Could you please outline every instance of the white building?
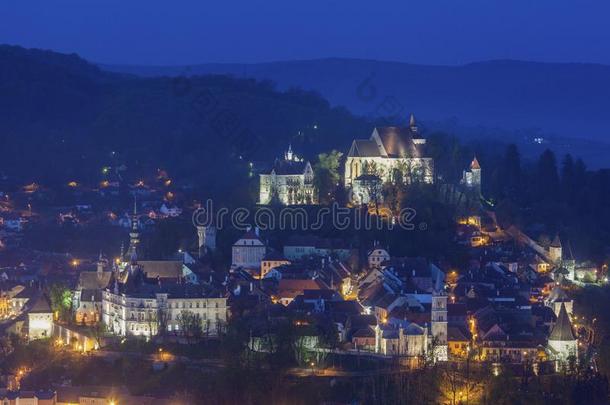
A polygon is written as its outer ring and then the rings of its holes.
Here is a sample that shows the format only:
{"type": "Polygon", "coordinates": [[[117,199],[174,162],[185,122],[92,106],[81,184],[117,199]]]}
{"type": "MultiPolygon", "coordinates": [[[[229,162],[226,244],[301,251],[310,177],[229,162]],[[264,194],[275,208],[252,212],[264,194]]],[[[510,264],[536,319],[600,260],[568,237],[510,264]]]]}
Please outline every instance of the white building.
{"type": "Polygon", "coordinates": [[[314,174],[311,164],[294,154],[290,145],[288,150],[285,154],[284,159],[276,159],[276,160],[270,172],[260,174],[259,204],[270,204],[276,202],[285,205],[316,204],[318,200],[314,185],[314,174]]]}
{"type": "Polygon", "coordinates": [[[267,246],[260,238],[258,228],[254,230],[249,230],[238,240],[232,245],[232,269],[243,267],[241,268],[257,269],[261,267],[261,262],[267,254],[267,246]]]}
{"type": "Polygon", "coordinates": [[[548,341],[548,348],[552,357],[559,363],[566,363],[571,356],[577,357],[577,339],[572,327],[565,305],[562,304],[557,320],[551,331],[548,341]]]}
{"type": "Polygon", "coordinates": [[[105,289],[102,294],[102,318],[109,332],[121,336],[140,336],[149,337],[158,334],[160,328],[166,328],[167,332],[179,334],[183,333],[180,318],[184,312],[198,315],[200,321],[203,334],[209,336],[216,336],[226,323],[228,316],[227,298],[218,291],[206,286],[177,283],[159,283],[142,280],[138,281],[133,280],[125,284],[116,283],[114,287],[105,289]]]}
{"type": "Polygon", "coordinates": [[[48,302],[44,296],[40,296],[28,313],[28,336],[29,340],[47,338],[51,337],[53,328],[53,314],[48,302]]]}
{"type": "Polygon", "coordinates": [[[447,296],[444,290],[444,286],[443,273],[438,271],[435,285],[432,294],[431,321],[431,329],[433,348],[434,352],[433,353],[434,359],[440,361],[448,361],[448,343],[447,339],[448,329],[448,317],[447,296]]]}
{"type": "Polygon", "coordinates": [[[369,269],[380,268],[382,263],[386,261],[390,260],[390,255],[386,249],[379,247],[377,247],[368,252],[367,256],[368,260],[368,265],[369,269]]]}
{"type": "Polygon", "coordinates": [[[341,260],[345,260],[349,258],[351,251],[345,240],[341,239],[323,238],[312,236],[291,236],[284,245],[283,250],[284,256],[289,260],[298,260],[310,257],[332,257],[341,260]]]}
{"type": "MultiPolygon", "coordinates": [[[[376,345],[375,350],[379,353],[414,360],[419,359],[430,358],[436,361],[448,361],[448,329],[447,296],[444,291],[444,273],[439,270],[430,273],[434,284],[432,291],[424,294],[410,293],[402,295],[388,294],[375,303],[375,315],[378,321],[375,330],[376,345]],[[405,308],[415,308],[419,307],[424,311],[423,303],[431,304],[430,323],[422,320],[412,321],[406,318],[393,316],[396,310],[399,314],[405,308]]],[[[391,281],[386,278],[392,275],[392,271],[385,272],[384,288],[390,288],[391,281]]]]}
{"type": "Polygon", "coordinates": [[[479,163],[476,157],[474,157],[470,165],[469,170],[464,170],[461,182],[464,185],[468,188],[478,190],[480,191],[481,185],[481,168],[479,163]]]}
{"type": "Polygon", "coordinates": [[[434,163],[432,158],[426,156],[425,148],[426,140],[420,136],[413,116],[411,116],[409,127],[378,127],[374,129],[370,138],[365,140],[354,140],[346,159],[344,176],[346,189],[351,189],[355,184],[357,179],[363,175],[371,175],[378,176],[384,183],[401,181],[407,183],[414,181],[419,181],[432,184],[434,180],[434,163]]]}

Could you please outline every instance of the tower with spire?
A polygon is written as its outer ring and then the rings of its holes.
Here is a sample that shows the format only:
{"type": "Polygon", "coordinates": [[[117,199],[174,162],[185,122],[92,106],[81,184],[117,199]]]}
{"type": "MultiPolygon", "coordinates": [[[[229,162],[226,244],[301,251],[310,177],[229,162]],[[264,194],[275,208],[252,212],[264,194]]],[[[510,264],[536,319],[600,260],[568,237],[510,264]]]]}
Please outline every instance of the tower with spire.
{"type": "Polygon", "coordinates": [[[288,149],[285,153],[285,160],[288,161],[293,161],[294,157],[295,157],[293,152],[292,149],[291,144],[289,144],[288,149]]]}
{"type": "Polygon", "coordinates": [[[139,220],[137,212],[137,201],[134,195],[134,203],[133,212],[131,220],[131,229],[129,234],[130,238],[129,246],[126,254],[125,261],[129,261],[133,262],[137,261],[137,256],[138,246],[140,242],[139,227],[139,220]]]}
{"type": "Polygon", "coordinates": [[[563,256],[562,244],[560,239],[559,234],[557,234],[552,242],[549,247],[549,258],[554,264],[558,265],[561,263],[563,256]]]}
{"type": "Polygon", "coordinates": [[[557,365],[564,364],[568,361],[571,356],[577,357],[577,339],[572,327],[565,305],[562,302],[560,311],[557,320],[550,333],[548,341],[548,348],[551,353],[551,356],[557,361],[557,365]]]}
{"type": "Polygon", "coordinates": [[[413,113],[411,113],[409,119],[409,128],[413,134],[418,134],[418,128],[417,124],[416,119],[413,113]]]}
{"type": "Polygon", "coordinates": [[[447,341],[448,325],[447,295],[444,289],[444,275],[440,269],[437,273],[435,283],[432,294],[431,319],[431,330],[433,342],[433,356],[436,361],[448,361],[448,345],[447,341]]]}
{"type": "Polygon", "coordinates": [[[481,185],[481,167],[476,156],[474,156],[471,162],[468,170],[464,170],[461,182],[464,186],[470,189],[476,190],[480,195],[481,185]]]}
{"type": "Polygon", "coordinates": [[[404,183],[419,182],[430,184],[435,182],[434,160],[430,155],[427,146],[427,140],[421,133],[414,115],[410,114],[401,120],[407,124],[400,126],[380,126],[374,127],[369,139],[354,139],[346,157],[343,176],[344,186],[351,196],[354,203],[360,204],[363,200],[362,196],[366,193],[366,184],[370,179],[369,163],[374,162],[382,185],[394,183],[399,175],[404,183]]]}

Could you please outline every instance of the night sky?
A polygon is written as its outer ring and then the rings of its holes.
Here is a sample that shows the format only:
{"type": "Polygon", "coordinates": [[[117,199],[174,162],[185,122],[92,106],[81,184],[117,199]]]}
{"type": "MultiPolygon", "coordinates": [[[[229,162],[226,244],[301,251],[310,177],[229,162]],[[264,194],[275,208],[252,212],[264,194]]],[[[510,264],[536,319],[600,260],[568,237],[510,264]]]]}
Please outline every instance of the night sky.
{"type": "Polygon", "coordinates": [[[175,65],[214,62],[254,62],[331,57],[367,58],[429,64],[456,64],[493,59],[516,59],[555,62],[590,62],[610,64],[610,2],[606,0],[462,0],[343,1],[323,0],[298,1],[282,0],[230,0],[218,1],[194,0],[163,1],[155,0],[2,0],[0,4],[0,43],[5,43],[78,54],[92,61],[116,64],[175,65]]]}

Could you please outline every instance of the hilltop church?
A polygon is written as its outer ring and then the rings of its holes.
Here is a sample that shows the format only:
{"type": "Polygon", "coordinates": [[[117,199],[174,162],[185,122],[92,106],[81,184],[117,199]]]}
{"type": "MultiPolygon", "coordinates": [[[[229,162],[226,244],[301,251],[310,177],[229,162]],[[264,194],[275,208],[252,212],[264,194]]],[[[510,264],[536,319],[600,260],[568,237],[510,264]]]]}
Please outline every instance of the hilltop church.
{"type": "Polygon", "coordinates": [[[426,139],[421,137],[413,115],[411,115],[408,127],[375,127],[369,139],[354,140],[347,156],[344,175],[346,189],[352,190],[353,200],[366,200],[366,196],[358,196],[364,192],[360,182],[369,181],[373,176],[381,184],[403,181],[407,183],[417,181],[428,183],[434,183],[434,163],[432,158],[427,156],[425,149],[426,145],[426,139]]]}

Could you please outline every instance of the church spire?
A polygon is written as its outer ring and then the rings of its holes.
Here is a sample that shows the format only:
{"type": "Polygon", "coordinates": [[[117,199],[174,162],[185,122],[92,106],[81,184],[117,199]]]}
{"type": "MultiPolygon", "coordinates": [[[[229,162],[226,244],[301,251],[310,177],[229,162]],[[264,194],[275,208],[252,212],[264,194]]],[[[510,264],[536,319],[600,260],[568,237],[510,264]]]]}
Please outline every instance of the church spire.
{"type": "Polygon", "coordinates": [[[473,159],[470,166],[471,170],[480,170],[481,168],[476,156],[476,154],[473,158],[473,159]]]}
{"type": "Polygon", "coordinates": [[[285,160],[292,161],[294,156],[291,145],[291,143],[289,143],[289,146],[287,152],[285,154],[285,160]]]}
{"type": "Polygon", "coordinates": [[[551,247],[560,248],[562,247],[561,241],[558,232],[552,242],[551,247]]]}
{"type": "Polygon", "coordinates": [[[416,125],[416,121],[413,113],[410,114],[409,125],[411,127],[415,127],[416,125]]]}
{"type": "Polygon", "coordinates": [[[130,238],[129,247],[127,253],[127,257],[133,262],[137,261],[137,249],[139,242],[139,220],[137,212],[137,202],[135,194],[134,196],[134,207],[133,214],[131,220],[131,230],[129,234],[130,238]]]}
{"type": "Polygon", "coordinates": [[[561,305],[559,315],[555,324],[553,327],[548,340],[561,341],[572,341],[576,340],[568,314],[564,304],[562,301],[561,305]]]}

